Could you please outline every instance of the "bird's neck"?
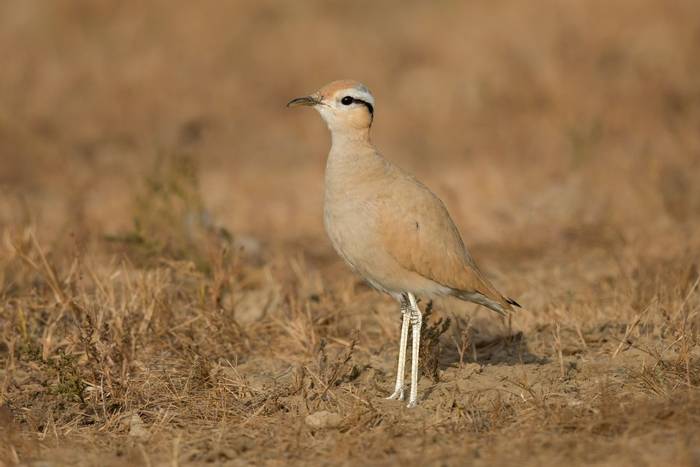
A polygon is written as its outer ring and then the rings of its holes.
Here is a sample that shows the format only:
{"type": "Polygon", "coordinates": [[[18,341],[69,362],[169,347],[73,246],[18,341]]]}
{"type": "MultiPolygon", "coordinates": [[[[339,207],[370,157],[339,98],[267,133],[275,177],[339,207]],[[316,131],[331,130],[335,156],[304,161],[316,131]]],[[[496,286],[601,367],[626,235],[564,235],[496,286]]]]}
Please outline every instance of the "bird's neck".
{"type": "Polygon", "coordinates": [[[340,167],[347,165],[352,165],[358,161],[358,159],[363,159],[367,157],[371,154],[376,154],[376,150],[370,140],[369,135],[369,129],[364,130],[340,131],[331,131],[331,147],[328,162],[328,168],[332,165],[340,167]]]}
{"type": "Polygon", "coordinates": [[[356,132],[332,132],[332,144],[326,164],[326,189],[332,191],[336,189],[344,190],[361,180],[374,178],[374,174],[383,172],[386,162],[374,147],[369,138],[369,131],[360,133],[356,132]]]}
{"type": "Polygon", "coordinates": [[[341,128],[343,129],[330,128],[331,130],[332,147],[348,147],[357,145],[358,146],[371,146],[369,131],[369,126],[368,128],[358,129],[353,129],[341,128]]]}

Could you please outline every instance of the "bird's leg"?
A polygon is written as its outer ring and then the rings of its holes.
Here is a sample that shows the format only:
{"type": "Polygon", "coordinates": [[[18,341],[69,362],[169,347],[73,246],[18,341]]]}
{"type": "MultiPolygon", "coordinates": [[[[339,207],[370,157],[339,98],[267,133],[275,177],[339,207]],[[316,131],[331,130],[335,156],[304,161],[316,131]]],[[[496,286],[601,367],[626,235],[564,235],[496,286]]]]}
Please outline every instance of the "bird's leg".
{"type": "Polygon", "coordinates": [[[400,301],[401,305],[402,321],[399,348],[398,365],[396,378],[395,391],[386,399],[395,400],[403,400],[404,396],[404,380],[406,356],[408,332],[408,326],[411,312],[410,311],[410,305],[406,294],[402,294],[400,301]]]}
{"type": "Polygon", "coordinates": [[[418,307],[414,294],[408,293],[410,308],[410,319],[412,326],[412,347],[411,378],[411,382],[409,400],[407,407],[410,408],[417,406],[418,374],[418,367],[421,329],[422,321],[422,313],[418,307]]]}

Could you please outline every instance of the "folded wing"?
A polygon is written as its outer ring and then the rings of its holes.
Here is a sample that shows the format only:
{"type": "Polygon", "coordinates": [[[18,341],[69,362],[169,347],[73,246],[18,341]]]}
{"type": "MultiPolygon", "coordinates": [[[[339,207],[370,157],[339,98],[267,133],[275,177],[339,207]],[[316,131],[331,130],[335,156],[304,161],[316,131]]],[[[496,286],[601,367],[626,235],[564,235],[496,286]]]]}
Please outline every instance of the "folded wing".
{"type": "Polygon", "coordinates": [[[406,177],[397,182],[386,198],[380,201],[380,228],[383,244],[387,251],[401,266],[450,289],[455,297],[481,304],[500,313],[508,312],[516,302],[501,295],[495,288],[481,273],[467,250],[457,229],[442,201],[423,185],[410,177],[406,177]]]}

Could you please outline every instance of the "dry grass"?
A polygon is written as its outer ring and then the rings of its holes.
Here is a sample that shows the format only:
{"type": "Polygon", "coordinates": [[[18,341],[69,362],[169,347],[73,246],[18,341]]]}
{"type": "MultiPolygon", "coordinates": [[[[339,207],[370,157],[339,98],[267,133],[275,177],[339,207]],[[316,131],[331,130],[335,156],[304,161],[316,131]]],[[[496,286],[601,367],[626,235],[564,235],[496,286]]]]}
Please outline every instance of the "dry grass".
{"type": "Polygon", "coordinates": [[[700,253],[700,7],[696,1],[542,2],[535,8],[524,2],[244,2],[142,2],[10,0],[0,6],[0,113],[0,465],[392,465],[700,465],[700,422],[700,253]],[[526,306],[507,323],[475,306],[452,301],[436,302],[426,327],[420,407],[412,411],[384,398],[392,387],[399,319],[395,303],[364,286],[336,257],[324,235],[321,221],[322,169],[329,138],[316,115],[284,111],[285,101],[341,76],[367,81],[379,99],[374,138],[389,158],[415,172],[445,200],[477,258],[498,285],[526,306]],[[333,412],[325,429],[306,423],[307,414],[333,412]]]}

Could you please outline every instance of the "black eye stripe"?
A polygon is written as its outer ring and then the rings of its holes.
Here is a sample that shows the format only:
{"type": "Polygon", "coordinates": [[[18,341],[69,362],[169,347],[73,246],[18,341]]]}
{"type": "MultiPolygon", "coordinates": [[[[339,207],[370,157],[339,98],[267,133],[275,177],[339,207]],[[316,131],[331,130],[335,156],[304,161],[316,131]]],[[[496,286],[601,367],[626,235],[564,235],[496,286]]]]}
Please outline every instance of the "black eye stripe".
{"type": "Polygon", "coordinates": [[[362,104],[366,106],[370,114],[373,115],[373,105],[365,101],[358,99],[354,99],[354,102],[362,104]]]}
{"type": "Polygon", "coordinates": [[[366,106],[371,115],[373,115],[373,107],[370,103],[360,99],[354,98],[351,96],[345,96],[341,99],[341,103],[344,105],[350,105],[354,103],[362,104],[362,105],[366,106]]]}

